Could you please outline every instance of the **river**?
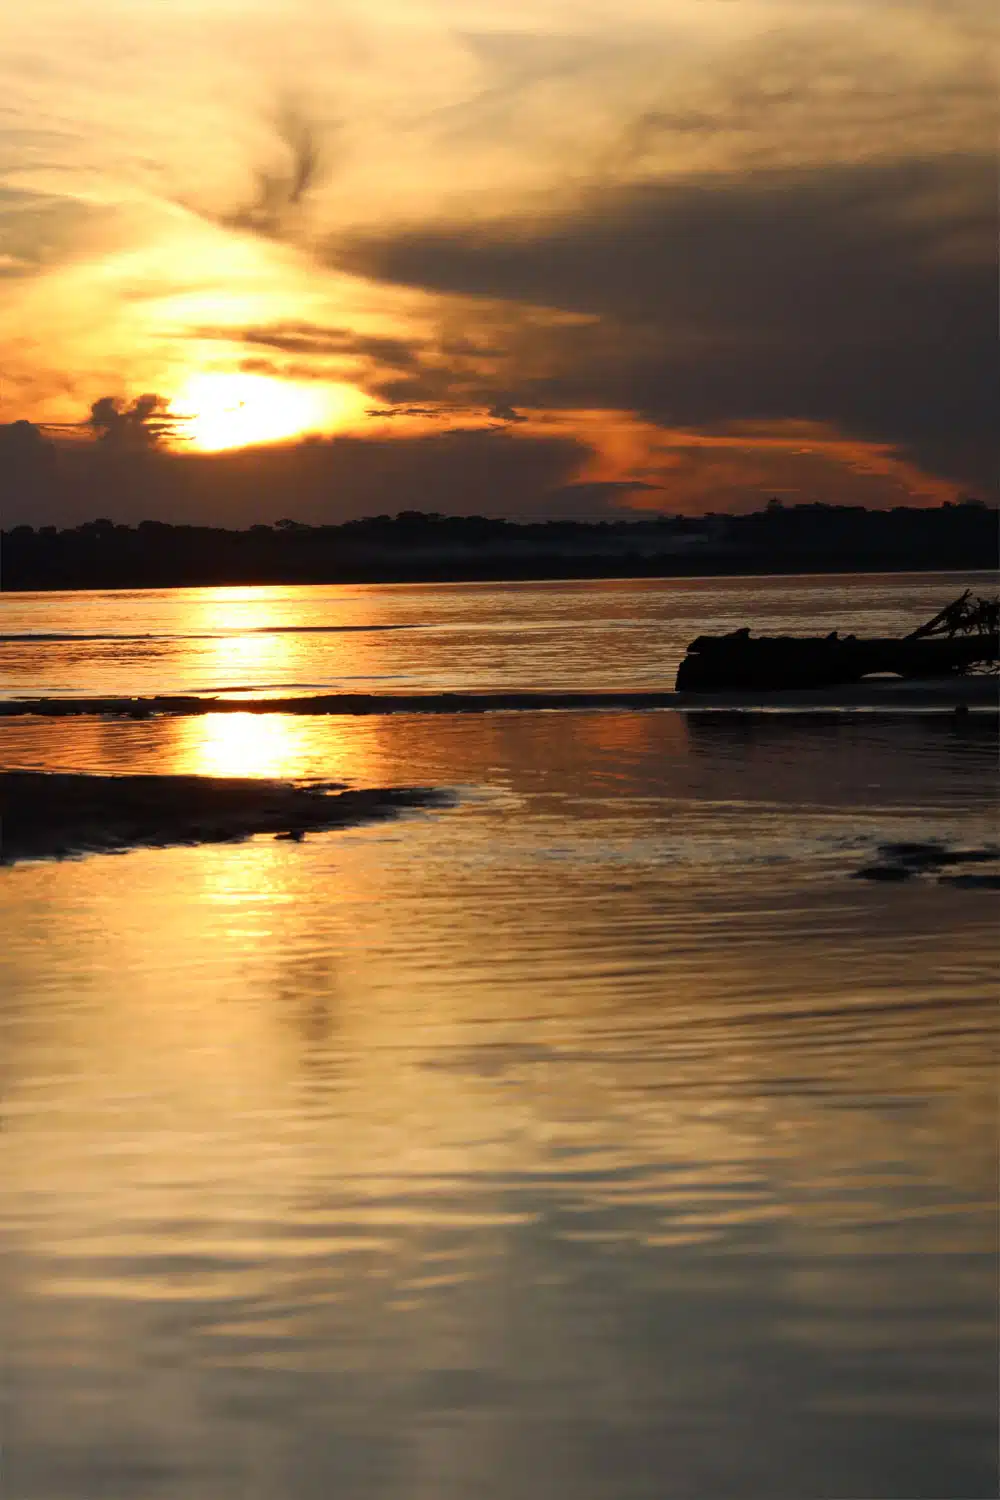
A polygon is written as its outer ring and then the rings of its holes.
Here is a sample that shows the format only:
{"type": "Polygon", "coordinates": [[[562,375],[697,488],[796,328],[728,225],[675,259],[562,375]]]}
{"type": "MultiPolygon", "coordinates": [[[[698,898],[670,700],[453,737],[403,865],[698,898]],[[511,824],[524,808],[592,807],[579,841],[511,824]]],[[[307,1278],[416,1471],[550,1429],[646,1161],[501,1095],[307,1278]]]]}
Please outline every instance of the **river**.
{"type": "MultiPolygon", "coordinates": [[[[97,717],[0,719],[0,766],[99,771],[184,771],[449,788],[452,805],[307,839],[140,851],[0,869],[0,1078],[0,1320],[4,1333],[4,1495],[23,1500],[787,1500],[983,1500],[997,1493],[997,897],[923,873],[899,884],[853,879],[887,841],[918,840],[971,849],[996,841],[996,718],[985,714],[602,712],[300,716],[236,714],[129,721],[97,717]]],[[[40,694],[667,687],[686,639],[732,625],[873,631],[909,628],[977,578],[903,576],[0,596],[0,692],[40,694]]]]}

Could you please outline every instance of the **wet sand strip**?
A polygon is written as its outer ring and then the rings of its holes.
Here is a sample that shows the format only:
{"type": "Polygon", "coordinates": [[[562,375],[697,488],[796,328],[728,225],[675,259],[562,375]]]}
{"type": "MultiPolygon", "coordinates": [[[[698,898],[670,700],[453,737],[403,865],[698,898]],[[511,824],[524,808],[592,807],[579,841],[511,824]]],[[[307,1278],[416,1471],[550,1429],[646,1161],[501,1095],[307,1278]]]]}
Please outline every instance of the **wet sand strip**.
{"type": "Polygon", "coordinates": [[[235,841],[261,833],[298,840],[309,832],[340,828],[389,818],[404,810],[449,805],[449,795],[432,789],[410,788],[347,789],[336,783],[306,787],[274,781],[182,775],[133,775],[113,776],[23,771],[0,772],[0,865],[11,865],[19,861],[100,852],[122,852],[134,848],[235,841]]]}
{"type": "Polygon", "coordinates": [[[150,697],[23,698],[0,701],[0,717],[89,715],[128,718],[236,713],[319,715],[449,714],[524,711],[649,710],[662,709],[686,710],[713,709],[760,711],[772,709],[872,709],[949,710],[959,707],[1000,710],[1000,693],[995,677],[962,677],[916,682],[893,679],[871,680],[847,687],[766,692],[680,693],[675,691],[537,692],[343,693],[282,697],[230,698],[189,695],[162,695],[150,697]]]}

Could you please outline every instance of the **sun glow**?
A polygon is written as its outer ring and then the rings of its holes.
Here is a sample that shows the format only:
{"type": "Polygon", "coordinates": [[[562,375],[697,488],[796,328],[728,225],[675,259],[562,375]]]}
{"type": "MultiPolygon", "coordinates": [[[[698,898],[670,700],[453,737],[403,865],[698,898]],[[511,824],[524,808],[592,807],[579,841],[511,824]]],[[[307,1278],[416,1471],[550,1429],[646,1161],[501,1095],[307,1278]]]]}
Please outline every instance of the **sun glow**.
{"type": "Polygon", "coordinates": [[[337,384],[301,385],[275,378],[245,373],[203,373],[191,374],[171,402],[171,413],[182,419],[181,432],[189,445],[202,452],[214,452],[288,440],[314,433],[325,433],[342,426],[362,409],[363,397],[351,387],[337,384]]]}

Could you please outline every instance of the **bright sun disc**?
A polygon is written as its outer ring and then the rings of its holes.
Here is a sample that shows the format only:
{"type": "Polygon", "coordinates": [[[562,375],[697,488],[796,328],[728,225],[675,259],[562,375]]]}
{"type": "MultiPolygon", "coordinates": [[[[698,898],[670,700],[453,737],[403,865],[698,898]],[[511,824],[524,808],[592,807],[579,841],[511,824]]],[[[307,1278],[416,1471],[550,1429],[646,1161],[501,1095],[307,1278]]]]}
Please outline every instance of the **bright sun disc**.
{"type": "Polygon", "coordinates": [[[191,446],[205,453],[276,442],[330,430],[342,423],[355,406],[361,407],[360,393],[341,385],[304,386],[265,376],[239,373],[201,373],[190,376],[171,402],[171,413],[182,419],[181,432],[191,446]]]}

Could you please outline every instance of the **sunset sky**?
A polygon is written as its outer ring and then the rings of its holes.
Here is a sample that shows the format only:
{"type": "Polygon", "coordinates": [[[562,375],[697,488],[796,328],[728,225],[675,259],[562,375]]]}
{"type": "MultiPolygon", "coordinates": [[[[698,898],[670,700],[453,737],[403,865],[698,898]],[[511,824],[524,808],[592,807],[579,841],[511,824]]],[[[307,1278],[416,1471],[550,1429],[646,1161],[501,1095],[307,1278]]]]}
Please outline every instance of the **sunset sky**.
{"type": "Polygon", "coordinates": [[[772,496],[884,505],[993,493],[996,382],[996,23],[982,0],[411,0],[38,0],[3,6],[0,34],[0,421],[78,422],[100,396],[161,392],[186,419],[187,447],[205,452],[317,433],[338,436],[340,466],[390,468],[404,505],[407,465],[468,474],[471,455],[515,494],[595,495],[658,510],[748,509],[772,496]]]}

